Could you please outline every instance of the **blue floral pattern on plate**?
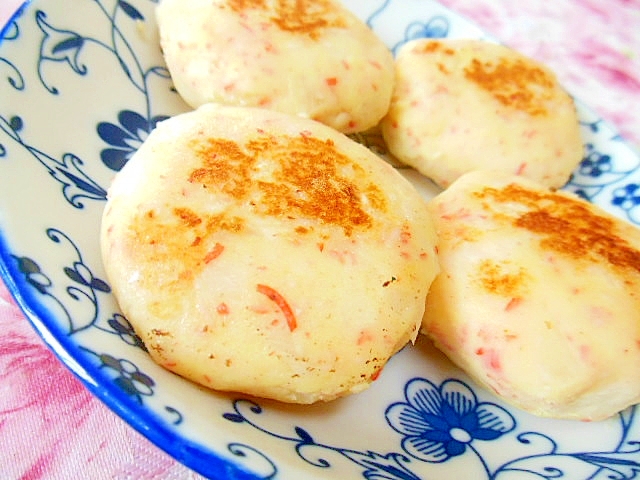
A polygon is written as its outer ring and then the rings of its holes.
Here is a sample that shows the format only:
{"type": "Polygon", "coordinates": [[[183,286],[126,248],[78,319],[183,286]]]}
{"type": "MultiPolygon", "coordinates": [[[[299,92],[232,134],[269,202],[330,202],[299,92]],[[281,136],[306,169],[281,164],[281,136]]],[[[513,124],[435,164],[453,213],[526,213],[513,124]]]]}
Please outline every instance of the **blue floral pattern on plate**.
{"type": "Polygon", "coordinates": [[[403,435],[402,448],[411,456],[421,461],[437,463],[446,461],[453,457],[464,454],[468,448],[475,450],[471,443],[476,440],[494,440],[515,428],[516,422],[512,415],[502,407],[488,402],[478,402],[476,395],[465,383],[454,379],[442,383],[439,387],[424,379],[414,379],[407,383],[405,389],[405,402],[398,402],[391,405],[386,412],[387,421],[393,429],[403,435]]]}
{"type": "MultiPolygon", "coordinates": [[[[0,53],[0,218],[0,272],[36,328],[59,357],[100,397],[129,423],[185,464],[211,478],[361,478],[383,480],[436,478],[537,479],[631,479],[640,477],[640,423],[635,406],[604,422],[585,424],[537,419],[508,407],[469,380],[426,343],[402,351],[392,360],[374,386],[362,394],[325,405],[287,406],[207,391],[166,372],[151,361],[142,342],[115,303],[101,266],[97,233],[110,179],[129,159],[159,121],[188,109],[176,94],[162,60],[153,19],[154,0],[74,0],[69,2],[34,0],[4,29],[0,53]]],[[[587,153],[566,188],[640,226],[640,160],[611,127],[581,104],[579,109],[587,153]]],[[[375,30],[393,51],[411,39],[422,37],[487,37],[485,33],[431,0],[350,0],[345,3],[375,30]]],[[[385,157],[384,142],[373,133],[353,136],[377,153],[385,157]]],[[[401,169],[420,189],[425,187],[409,169],[401,169]]]]}
{"type": "Polygon", "coordinates": [[[101,139],[111,146],[102,150],[100,154],[103,163],[109,168],[115,171],[119,171],[126,163],[144,141],[149,133],[153,130],[158,122],[168,118],[166,115],[161,115],[148,119],[137,113],[129,110],[124,110],[118,113],[118,125],[107,122],[100,122],[97,127],[97,132],[101,139]]]}
{"type": "MultiPolygon", "coordinates": [[[[231,422],[248,425],[278,441],[291,443],[300,460],[319,469],[331,468],[333,463],[320,456],[318,452],[337,453],[343,460],[353,463],[355,479],[358,471],[367,480],[417,480],[428,478],[429,472],[425,464],[452,462],[452,469],[443,471],[445,475],[465,473],[475,480],[486,479],[513,479],[524,478],[539,479],[566,478],[631,480],[640,474],[640,441],[630,439],[632,426],[637,420],[635,407],[619,415],[621,438],[617,448],[612,451],[581,452],[561,451],[557,443],[551,436],[535,431],[518,431],[516,418],[505,408],[493,402],[480,402],[472,388],[460,379],[449,378],[438,385],[424,378],[413,378],[406,383],[404,400],[390,405],[385,413],[389,426],[401,435],[400,446],[403,452],[358,451],[317,442],[307,430],[299,426],[293,428],[293,435],[275,432],[263,427],[260,417],[267,412],[256,402],[244,399],[235,400],[233,412],[224,413],[224,417],[231,422]],[[500,448],[497,441],[492,455],[486,455],[474,443],[496,441],[507,435],[530,451],[502,462],[493,460],[500,448]],[[477,461],[477,467],[458,468],[454,465],[456,457],[471,454],[477,461]],[[572,476],[578,472],[583,472],[585,476],[572,476]]],[[[260,478],[275,478],[279,472],[276,462],[250,446],[234,443],[233,449],[243,452],[251,452],[262,459],[265,472],[260,478]]]]}

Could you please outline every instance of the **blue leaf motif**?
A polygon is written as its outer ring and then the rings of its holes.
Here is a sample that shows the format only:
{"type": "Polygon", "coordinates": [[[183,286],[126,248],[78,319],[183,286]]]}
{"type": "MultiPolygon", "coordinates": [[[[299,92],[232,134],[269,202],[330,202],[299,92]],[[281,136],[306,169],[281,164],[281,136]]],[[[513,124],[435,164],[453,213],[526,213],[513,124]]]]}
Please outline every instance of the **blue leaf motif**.
{"type": "Polygon", "coordinates": [[[402,463],[409,463],[407,457],[397,453],[391,453],[384,455],[374,452],[366,452],[344,451],[343,454],[353,462],[365,468],[362,475],[368,480],[421,480],[402,463]]]}
{"type": "Polygon", "coordinates": [[[16,259],[18,262],[18,267],[21,272],[25,274],[41,273],[41,270],[38,264],[33,260],[27,257],[17,257],[16,259]]]}
{"type": "Polygon", "coordinates": [[[313,444],[314,442],[313,438],[312,437],[307,431],[302,428],[296,425],[295,430],[295,431],[298,436],[303,443],[313,444]]]}
{"type": "Polygon", "coordinates": [[[111,290],[108,284],[102,280],[93,276],[90,270],[81,264],[74,264],[74,268],[66,267],[63,270],[67,277],[74,282],[88,287],[92,290],[94,290],[105,293],[109,293],[111,290]]]}
{"type": "Polygon", "coordinates": [[[631,452],[597,453],[585,453],[573,455],[574,457],[585,462],[596,465],[607,470],[625,474],[625,478],[635,478],[635,474],[640,473],[640,461],[638,458],[640,451],[636,450],[631,452]]]}
{"type": "MultiPolygon", "coordinates": [[[[86,192],[91,198],[100,199],[106,199],[106,194],[105,190],[90,179],[86,180],[66,169],[57,169],[60,174],[70,182],[63,182],[75,186],[78,190],[86,192]]],[[[69,161],[73,162],[74,158],[69,161]]]]}
{"type": "MultiPolygon", "coordinates": [[[[51,177],[61,184],[64,197],[73,207],[80,209],[84,207],[82,199],[106,200],[106,190],[97,183],[83,171],[84,163],[80,158],[70,153],[64,154],[61,160],[56,159],[45,152],[25,142],[20,133],[24,127],[24,123],[21,117],[17,116],[6,119],[0,116],[0,130],[6,134],[44,166],[51,177]]],[[[0,143],[0,158],[6,153],[6,147],[0,143]]]]}
{"type": "Polygon", "coordinates": [[[21,117],[17,116],[14,116],[9,119],[9,125],[11,129],[15,132],[19,132],[23,127],[23,122],[21,117]]]}
{"type": "Polygon", "coordinates": [[[53,46],[51,52],[57,54],[68,50],[79,49],[83,46],[84,42],[84,38],[77,36],[72,37],[68,38],[59,42],[53,46]]]}
{"type": "Polygon", "coordinates": [[[127,65],[124,59],[118,57],[118,61],[123,71],[127,77],[131,78],[131,71],[129,67],[127,65]]]}
{"type": "Polygon", "coordinates": [[[123,0],[119,0],[118,5],[131,19],[136,20],[144,20],[144,17],[137,9],[127,2],[123,0]]]}
{"type": "Polygon", "coordinates": [[[108,284],[102,280],[97,278],[93,278],[89,286],[93,289],[101,292],[108,293],[111,291],[111,290],[108,284]]]}
{"type": "Polygon", "coordinates": [[[65,154],[61,162],[50,159],[43,156],[41,161],[44,163],[49,163],[50,173],[56,180],[63,184],[63,191],[66,198],[77,208],[82,208],[82,204],[78,200],[81,198],[88,198],[98,200],[106,200],[106,190],[90,178],[82,171],[83,161],[73,154],[65,154]]]}
{"type": "Polygon", "coordinates": [[[239,414],[235,413],[225,413],[221,416],[227,420],[236,423],[243,423],[245,420],[243,416],[239,414]]]}
{"type": "Polygon", "coordinates": [[[41,270],[39,264],[30,258],[26,257],[14,257],[18,264],[18,268],[21,273],[23,273],[28,283],[36,289],[41,294],[46,295],[48,290],[52,285],[51,281],[41,270]]]}
{"type": "Polygon", "coordinates": [[[83,285],[87,285],[87,283],[81,276],[77,271],[69,267],[64,267],[64,271],[68,278],[75,282],[83,285]]]}

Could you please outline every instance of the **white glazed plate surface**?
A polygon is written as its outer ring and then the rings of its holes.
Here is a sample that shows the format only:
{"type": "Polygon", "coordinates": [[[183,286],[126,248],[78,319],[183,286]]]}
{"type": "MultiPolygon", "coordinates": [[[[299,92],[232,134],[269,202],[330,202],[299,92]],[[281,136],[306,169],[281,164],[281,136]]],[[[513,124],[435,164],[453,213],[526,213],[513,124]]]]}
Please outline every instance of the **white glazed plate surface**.
{"type": "MultiPolygon", "coordinates": [[[[327,404],[296,407],[205,390],[164,370],[151,361],[126,319],[119,312],[102,269],[98,240],[101,215],[109,182],[160,119],[187,110],[173,89],[159,49],[152,0],[32,0],[4,30],[0,51],[0,270],[10,289],[43,339],[90,390],[141,433],[187,466],[211,478],[355,479],[398,480],[427,479],[632,479],[640,472],[640,413],[635,406],[604,422],[587,423],[540,419],[511,408],[472,382],[423,339],[394,356],[374,385],[363,393],[327,404]],[[400,412],[413,414],[415,424],[400,424],[400,412]]],[[[567,187],[622,218],[640,225],[640,158],[596,115],[579,106],[587,154],[567,187]]],[[[345,2],[394,50],[409,39],[419,37],[486,37],[478,28],[431,0],[349,0],[345,2]]],[[[435,192],[430,184],[410,169],[401,170],[428,196],[435,192]]],[[[378,151],[380,139],[360,135],[359,139],[378,151]]]]}

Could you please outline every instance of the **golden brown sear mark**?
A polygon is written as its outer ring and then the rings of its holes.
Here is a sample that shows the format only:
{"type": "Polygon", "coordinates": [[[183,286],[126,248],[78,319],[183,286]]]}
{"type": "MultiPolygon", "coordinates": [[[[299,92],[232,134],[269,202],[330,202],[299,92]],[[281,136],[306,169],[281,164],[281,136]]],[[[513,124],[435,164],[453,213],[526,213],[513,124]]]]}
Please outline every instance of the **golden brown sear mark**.
{"type": "Polygon", "coordinates": [[[242,13],[248,10],[258,10],[272,13],[270,19],[280,30],[298,34],[306,35],[315,40],[325,28],[345,28],[345,23],[340,11],[332,1],[324,0],[228,0],[227,4],[229,8],[238,13],[242,13]]]}
{"type": "Polygon", "coordinates": [[[233,197],[240,198],[244,197],[251,188],[250,173],[254,166],[255,159],[244,152],[237,143],[226,139],[209,139],[203,142],[192,144],[193,149],[202,161],[202,167],[193,170],[187,180],[191,183],[199,183],[206,187],[210,184],[225,193],[233,197]]]}
{"type": "Polygon", "coordinates": [[[148,215],[151,211],[143,212],[132,224],[131,233],[136,239],[136,244],[142,246],[136,254],[144,256],[144,263],[155,267],[150,270],[144,281],[170,283],[193,279],[196,274],[209,263],[213,261],[223,253],[223,247],[213,239],[213,234],[220,231],[238,232],[244,228],[244,219],[222,213],[215,215],[200,215],[187,207],[176,207],[171,210],[171,215],[166,220],[156,214],[148,215]]]}
{"type": "MultiPolygon", "coordinates": [[[[216,213],[199,212],[185,205],[168,206],[168,214],[162,215],[159,209],[142,210],[132,225],[130,234],[136,238],[136,244],[144,247],[136,254],[144,256],[144,264],[156,266],[144,281],[171,284],[191,281],[209,264],[225,254],[225,246],[219,243],[218,232],[240,233],[246,228],[246,219],[253,215],[274,217],[284,220],[311,220],[321,225],[338,227],[346,236],[374,227],[373,218],[369,212],[373,210],[384,211],[387,207],[386,198],[378,186],[367,180],[362,167],[340,152],[331,140],[322,140],[304,135],[294,136],[272,136],[261,134],[242,146],[227,139],[212,138],[193,140],[191,148],[199,158],[198,167],[187,173],[186,181],[193,185],[201,185],[209,195],[225,196],[229,199],[228,206],[216,213]]],[[[293,221],[290,230],[300,236],[313,231],[293,221]]]]}
{"type": "Polygon", "coordinates": [[[526,290],[526,286],[529,276],[523,268],[503,261],[499,262],[487,259],[482,261],[478,267],[478,279],[485,290],[494,294],[507,297],[518,297],[524,294],[526,290]]]}
{"type": "Polygon", "coordinates": [[[252,213],[277,217],[302,218],[316,220],[323,224],[341,227],[347,236],[352,235],[354,229],[367,229],[372,227],[374,221],[363,205],[364,198],[371,208],[382,211],[386,210],[386,200],[379,187],[370,182],[355,182],[362,172],[361,167],[339,151],[331,140],[323,140],[303,135],[295,136],[275,136],[261,135],[250,141],[242,148],[237,144],[224,139],[207,139],[193,145],[193,149],[201,159],[202,166],[192,171],[188,180],[192,183],[201,183],[230,196],[239,202],[252,206],[252,213]],[[263,174],[262,169],[271,170],[272,179],[263,174]]]}
{"type": "Polygon", "coordinates": [[[455,50],[449,47],[446,47],[443,42],[436,40],[432,40],[434,41],[429,41],[424,43],[420,48],[419,52],[424,53],[434,53],[441,52],[447,55],[453,55],[455,52],[455,50]]]}
{"type": "MultiPolygon", "coordinates": [[[[540,244],[542,248],[573,258],[594,262],[605,261],[613,267],[632,270],[640,274],[640,251],[618,235],[614,220],[596,214],[581,201],[552,192],[539,192],[530,190],[516,184],[511,184],[500,189],[488,187],[475,195],[482,199],[489,198],[501,204],[514,204],[514,214],[508,218],[515,227],[522,228],[541,236],[540,244]]],[[[484,208],[490,209],[487,203],[484,208]]]]}
{"type": "MultiPolygon", "coordinates": [[[[552,97],[551,93],[556,84],[554,77],[544,69],[520,59],[511,59],[503,57],[496,62],[484,61],[474,58],[464,69],[464,76],[489,93],[502,104],[525,112],[533,116],[548,114],[545,104],[552,97]]],[[[455,55],[456,51],[441,41],[435,40],[421,44],[417,53],[433,54],[440,53],[449,56],[455,55]]],[[[452,72],[442,63],[436,63],[441,72],[448,75],[452,72]]]]}
{"type": "Polygon", "coordinates": [[[474,58],[464,70],[465,77],[475,83],[481,88],[487,91],[502,104],[528,113],[533,116],[548,114],[545,104],[551,97],[551,92],[555,84],[553,76],[541,68],[530,64],[520,59],[508,59],[503,57],[496,63],[484,62],[474,58]]]}

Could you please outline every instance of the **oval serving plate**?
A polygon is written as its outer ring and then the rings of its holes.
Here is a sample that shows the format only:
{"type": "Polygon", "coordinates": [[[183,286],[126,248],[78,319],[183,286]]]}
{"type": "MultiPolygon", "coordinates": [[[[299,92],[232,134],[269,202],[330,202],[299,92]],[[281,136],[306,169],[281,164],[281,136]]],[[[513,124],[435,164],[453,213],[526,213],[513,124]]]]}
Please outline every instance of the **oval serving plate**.
{"type": "MultiPolygon", "coordinates": [[[[160,368],[151,361],[126,319],[120,314],[104,276],[98,244],[100,219],[109,182],[159,121],[187,109],[173,89],[158,46],[152,0],[33,0],[4,28],[0,56],[0,270],[10,290],[46,343],[89,389],[132,426],[179,461],[207,477],[245,479],[267,478],[416,479],[631,478],[640,470],[640,415],[635,406],[604,422],[587,423],[541,419],[513,409],[473,383],[423,339],[396,355],[370,390],[325,405],[293,406],[205,390],[160,368]],[[436,406],[448,403],[456,415],[439,418],[436,406]],[[410,425],[399,422],[398,412],[410,412],[417,421],[410,425]],[[437,430],[439,440],[419,442],[426,430],[437,430]]],[[[579,110],[587,154],[566,187],[631,223],[640,224],[640,158],[596,115],[580,104],[579,110]]],[[[393,50],[415,37],[455,37],[488,38],[480,29],[431,0],[346,0],[346,5],[361,16],[393,50]]],[[[428,198],[436,189],[410,169],[401,170],[428,198]]],[[[356,138],[382,154],[379,137],[364,134],[356,138]]]]}

